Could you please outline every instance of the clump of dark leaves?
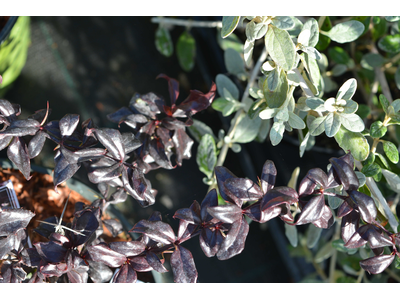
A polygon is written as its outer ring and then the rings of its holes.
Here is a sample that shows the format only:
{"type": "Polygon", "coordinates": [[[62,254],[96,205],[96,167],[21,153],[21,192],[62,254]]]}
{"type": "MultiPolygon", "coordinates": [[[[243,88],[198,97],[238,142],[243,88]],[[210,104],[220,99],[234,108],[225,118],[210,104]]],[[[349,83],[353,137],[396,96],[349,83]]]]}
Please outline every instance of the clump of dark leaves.
{"type": "MultiPolygon", "coordinates": [[[[165,254],[170,253],[170,262],[175,282],[196,282],[198,275],[192,253],[181,244],[198,235],[200,246],[207,257],[215,256],[221,261],[242,253],[249,230],[247,218],[262,223],[277,217],[287,224],[293,226],[311,223],[319,228],[330,228],[335,221],[332,212],[325,202],[325,194],[343,199],[343,203],[338,209],[337,216],[342,218],[341,236],[347,248],[357,248],[368,244],[376,256],[360,261],[361,267],[372,274],[380,273],[392,263],[396,256],[400,257],[396,247],[400,245],[400,234],[390,232],[377,221],[377,209],[372,198],[358,191],[359,183],[354,168],[354,160],[350,153],[338,158],[330,158],[331,167],[328,173],[316,168],[309,171],[299,185],[298,191],[286,186],[275,186],[277,171],[272,161],[265,161],[258,184],[246,178],[239,178],[224,167],[215,167],[218,190],[212,189],[199,204],[196,200],[190,207],[177,210],[173,217],[179,220],[179,226],[176,234],[169,224],[162,221],[160,213],[156,212],[147,220],[141,220],[130,230],[140,235],[139,239],[132,241],[106,243],[101,237],[103,225],[116,235],[121,231],[121,224],[115,221],[101,221],[101,215],[109,205],[125,201],[129,193],[143,206],[153,205],[155,192],[143,174],[157,167],[174,168],[170,158],[175,154],[177,166],[190,156],[192,141],[184,130],[192,124],[192,115],[210,106],[215,94],[215,84],[207,94],[192,90],[189,97],[179,104],[175,104],[179,94],[177,81],[164,75],[159,75],[168,81],[171,102],[169,106],[160,98],[152,93],[133,97],[129,106],[109,115],[109,120],[129,125],[134,132],[122,133],[116,129],[96,128],[91,120],[84,121],[78,131],[79,116],[67,114],[61,120],[48,122],[49,109],[40,110],[25,120],[19,120],[20,106],[0,99],[0,121],[3,125],[0,135],[0,150],[7,148],[8,156],[29,180],[30,174],[30,160],[39,154],[46,139],[50,139],[56,143],[54,179],[55,188],[73,176],[82,165],[86,167],[89,179],[97,185],[103,197],[89,206],[77,205],[72,223],[63,225],[71,229],[61,233],[55,231],[54,226],[45,223],[37,227],[36,232],[47,238],[49,242],[39,242],[28,248],[25,228],[35,214],[23,209],[0,210],[0,282],[86,282],[90,279],[94,282],[137,282],[137,272],[169,272],[165,266],[165,254]],[[225,201],[226,205],[218,205],[218,192],[225,201]],[[339,186],[344,191],[339,195],[331,191],[339,186]],[[391,247],[391,254],[383,254],[384,247],[391,247]],[[24,136],[32,136],[28,143],[24,136]]],[[[57,223],[55,218],[49,218],[47,223],[57,223]]]]}

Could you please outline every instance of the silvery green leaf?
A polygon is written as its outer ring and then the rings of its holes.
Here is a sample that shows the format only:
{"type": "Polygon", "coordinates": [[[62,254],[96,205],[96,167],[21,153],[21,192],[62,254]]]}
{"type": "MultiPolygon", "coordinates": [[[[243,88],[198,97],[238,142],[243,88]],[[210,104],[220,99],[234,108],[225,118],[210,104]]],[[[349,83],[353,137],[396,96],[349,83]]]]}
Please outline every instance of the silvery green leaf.
{"type": "Polygon", "coordinates": [[[239,109],[241,107],[241,103],[239,101],[235,100],[230,97],[228,98],[224,98],[220,97],[220,98],[215,99],[212,104],[212,108],[215,110],[220,111],[222,112],[223,116],[228,116],[239,109]]]}
{"type": "Polygon", "coordinates": [[[320,53],[321,55],[321,59],[317,60],[318,65],[321,72],[322,73],[323,73],[327,70],[328,66],[328,60],[325,54],[324,53],[320,53]]]}
{"type": "Polygon", "coordinates": [[[340,87],[340,88],[337,94],[336,99],[338,100],[342,99],[346,100],[350,100],[353,96],[357,88],[357,83],[356,79],[352,78],[348,80],[340,87]]]}
{"type": "Polygon", "coordinates": [[[228,48],[224,53],[224,57],[225,65],[227,69],[228,72],[237,76],[245,72],[244,62],[241,56],[238,52],[231,48],[228,48]]]}
{"type": "Polygon", "coordinates": [[[325,132],[328,137],[333,137],[338,131],[340,127],[341,123],[341,119],[339,114],[335,112],[330,112],[326,117],[324,124],[325,128],[325,132]]]}
{"type": "Polygon", "coordinates": [[[251,41],[246,40],[244,46],[244,59],[247,67],[251,65],[251,60],[254,47],[254,42],[249,42],[251,41]]]}
{"type": "Polygon", "coordinates": [[[306,94],[310,92],[314,95],[318,96],[318,90],[315,84],[311,81],[309,79],[307,76],[306,72],[304,72],[301,74],[305,83],[305,85],[301,83],[300,82],[300,86],[305,92],[306,94]],[[310,90],[307,93],[305,90],[306,89],[310,90]]]}
{"type": "Polygon", "coordinates": [[[310,18],[305,22],[303,26],[302,31],[299,36],[298,38],[302,40],[301,44],[304,46],[314,47],[317,45],[319,38],[319,28],[318,23],[314,18],[310,18]],[[307,31],[308,29],[309,33],[306,33],[305,37],[300,37],[301,36],[303,31],[307,31]],[[308,39],[306,39],[307,36],[308,39]]]}
{"type": "Polygon", "coordinates": [[[347,70],[347,66],[343,64],[337,64],[332,68],[331,72],[332,76],[336,76],[334,77],[340,76],[346,72],[347,70]]]}
{"type": "Polygon", "coordinates": [[[296,57],[296,53],[295,46],[288,32],[285,30],[280,29],[273,25],[269,25],[269,28],[265,37],[265,45],[268,52],[272,58],[283,70],[288,71],[295,67],[296,57]]]}
{"type": "Polygon", "coordinates": [[[239,90],[235,84],[225,75],[221,74],[219,74],[216,76],[216,80],[217,90],[220,96],[224,97],[224,89],[226,89],[235,100],[239,99],[239,90]]]}
{"type": "Polygon", "coordinates": [[[398,89],[400,90],[400,66],[399,66],[396,71],[395,74],[395,82],[398,89]]]}
{"type": "Polygon", "coordinates": [[[232,142],[241,143],[247,143],[253,141],[256,136],[257,136],[261,123],[261,119],[256,117],[257,118],[252,119],[246,114],[242,114],[239,118],[238,124],[235,131],[232,141],[232,142]]]}
{"type": "Polygon", "coordinates": [[[347,129],[353,132],[361,132],[365,129],[365,125],[362,119],[356,114],[338,114],[340,117],[341,124],[347,129]]]}
{"type": "Polygon", "coordinates": [[[392,102],[391,106],[393,107],[394,113],[397,113],[400,109],[400,99],[396,99],[396,100],[392,102]]]}
{"type": "Polygon", "coordinates": [[[306,98],[305,101],[306,105],[311,109],[317,111],[322,112],[326,111],[325,106],[324,107],[325,102],[324,100],[317,97],[309,97],[311,98],[306,98]]]}
{"type": "Polygon", "coordinates": [[[195,140],[199,143],[201,139],[205,134],[209,134],[216,140],[218,140],[213,133],[212,129],[207,125],[199,120],[193,119],[193,124],[189,127],[188,128],[189,132],[195,140]]]}
{"type": "Polygon", "coordinates": [[[256,141],[263,143],[265,140],[270,130],[271,124],[270,120],[262,120],[261,123],[258,134],[257,133],[256,141]]]}
{"type": "Polygon", "coordinates": [[[398,193],[400,193],[400,176],[388,170],[384,169],[382,169],[382,173],[386,180],[392,190],[398,193]]]}
{"type": "Polygon", "coordinates": [[[364,135],[358,132],[352,132],[346,129],[345,127],[341,126],[338,132],[335,136],[335,139],[341,148],[346,152],[350,150],[353,156],[356,160],[363,161],[367,158],[370,152],[370,147],[367,140],[364,135]]]}
{"type": "Polygon", "coordinates": [[[239,153],[241,150],[241,145],[236,143],[233,143],[231,146],[231,148],[234,153],[239,153]]]}
{"type": "Polygon", "coordinates": [[[385,62],[385,58],[381,55],[377,53],[366,53],[362,58],[360,63],[363,68],[367,69],[372,70],[376,67],[381,67],[385,62]]]}
{"type": "Polygon", "coordinates": [[[275,91],[276,87],[277,88],[279,81],[279,68],[274,68],[269,74],[267,78],[268,89],[271,91],[275,91]]]}
{"type": "Polygon", "coordinates": [[[156,31],[155,38],[155,42],[157,50],[163,55],[167,57],[171,56],[173,52],[173,45],[169,30],[162,26],[159,26],[157,30],[156,31]]]}
{"type": "Polygon", "coordinates": [[[283,109],[279,109],[277,113],[274,118],[275,122],[279,121],[282,122],[286,122],[289,120],[289,116],[288,109],[286,107],[283,109]]]}
{"type": "Polygon", "coordinates": [[[272,19],[272,24],[281,29],[288,30],[294,27],[295,25],[294,21],[293,20],[290,16],[277,16],[272,19]]]}
{"type": "Polygon", "coordinates": [[[325,75],[323,75],[324,88],[324,92],[328,93],[329,92],[336,90],[337,90],[337,84],[329,77],[325,75]]]}
{"type": "Polygon", "coordinates": [[[318,50],[317,50],[313,47],[311,47],[305,46],[301,48],[302,51],[307,53],[311,59],[320,60],[322,57],[318,50]]]}
{"type": "Polygon", "coordinates": [[[303,120],[298,116],[292,112],[290,110],[289,112],[289,118],[288,122],[291,127],[297,129],[303,129],[305,128],[305,124],[303,120]]]}
{"type": "Polygon", "coordinates": [[[287,72],[287,78],[289,85],[299,86],[298,85],[300,84],[300,80],[298,76],[293,70],[287,72]]]}
{"type": "Polygon", "coordinates": [[[328,203],[331,208],[334,209],[338,208],[343,202],[343,200],[337,197],[333,196],[328,196],[328,203]]]}
{"type": "Polygon", "coordinates": [[[231,34],[235,29],[239,23],[240,17],[238,16],[223,16],[222,21],[222,27],[221,34],[222,38],[225,38],[231,34]]]}
{"type": "Polygon", "coordinates": [[[214,168],[217,160],[215,140],[214,139],[210,134],[205,134],[201,139],[201,140],[198,147],[196,160],[200,170],[202,172],[209,178],[211,178],[213,173],[214,168]]]}
{"type": "Polygon", "coordinates": [[[321,134],[321,133],[325,131],[325,127],[324,123],[326,118],[326,116],[322,116],[324,117],[319,117],[312,121],[312,122],[309,127],[309,131],[312,136],[317,136],[321,134]]]}
{"type": "Polygon", "coordinates": [[[311,58],[307,53],[303,53],[300,55],[300,59],[301,57],[304,64],[305,62],[306,70],[307,70],[309,74],[313,84],[318,88],[318,83],[320,82],[321,76],[319,68],[317,63],[315,59],[311,58]]]}
{"type": "Polygon", "coordinates": [[[280,109],[278,108],[266,108],[266,109],[260,112],[259,117],[264,120],[273,118],[277,114],[280,109]]]}
{"type": "Polygon", "coordinates": [[[247,40],[251,41],[249,42],[254,42],[254,41],[263,37],[266,33],[268,29],[268,24],[264,23],[256,23],[253,19],[251,22],[247,23],[245,32],[246,34],[247,40]]]}
{"type": "Polygon", "coordinates": [[[343,106],[344,110],[343,109],[342,113],[347,114],[352,114],[356,112],[358,108],[358,103],[352,100],[347,100],[345,106],[343,106]]]}
{"type": "Polygon", "coordinates": [[[298,237],[297,230],[296,226],[290,225],[289,225],[286,223],[284,224],[285,228],[285,234],[288,239],[290,243],[293,247],[297,247],[298,243],[298,237]]]}
{"type": "Polygon", "coordinates": [[[293,128],[288,124],[290,123],[286,122],[284,123],[285,129],[286,131],[291,132],[293,131],[293,128]]]}
{"type": "Polygon", "coordinates": [[[359,187],[361,187],[366,183],[366,179],[365,175],[362,172],[356,171],[355,172],[359,182],[359,187]]]}
{"type": "Polygon", "coordinates": [[[283,123],[279,122],[275,122],[272,127],[270,131],[270,136],[271,144],[274,146],[278,145],[282,139],[283,138],[283,134],[285,130],[285,127],[283,123]]]}
{"type": "Polygon", "coordinates": [[[398,16],[385,16],[386,21],[391,22],[396,22],[400,20],[400,17],[398,16]]]}
{"type": "Polygon", "coordinates": [[[291,29],[287,30],[290,35],[292,38],[297,37],[300,33],[303,26],[303,23],[296,17],[293,16],[291,17],[294,23],[294,25],[291,29]]]}
{"type": "Polygon", "coordinates": [[[249,95],[254,98],[256,99],[261,98],[259,94],[258,95],[258,91],[261,90],[257,87],[251,87],[249,90],[249,95]]]}
{"type": "Polygon", "coordinates": [[[306,104],[307,97],[300,97],[297,101],[296,108],[301,111],[306,112],[310,110],[310,109],[306,104]]]}
{"type": "Polygon", "coordinates": [[[318,242],[319,239],[322,231],[322,228],[317,227],[312,224],[309,224],[309,225],[306,232],[307,243],[306,243],[308,248],[312,249],[318,242]]]}
{"type": "Polygon", "coordinates": [[[345,22],[336,25],[327,32],[320,32],[323,34],[327,36],[333,40],[334,41],[340,43],[344,43],[351,42],[357,39],[364,31],[364,26],[361,22],[353,20],[345,22]]]}
{"type": "Polygon", "coordinates": [[[261,70],[264,72],[270,72],[276,68],[276,65],[274,61],[267,61],[261,66],[261,70]]]}
{"type": "Polygon", "coordinates": [[[299,149],[299,156],[301,157],[303,156],[306,149],[307,144],[309,139],[311,135],[310,136],[310,132],[307,132],[306,136],[303,139],[300,144],[299,149]]]}
{"type": "Polygon", "coordinates": [[[243,44],[239,37],[233,33],[228,36],[228,37],[223,39],[221,36],[220,30],[218,30],[217,35],[217,41],[220,46],[224,51],[229,48],[231,48],[235,50],[240,53],[244,52],[243,51],[243,44]]]}
{"type": "Polygon", "coordinates": [[[400,52],[400,34],[397,34],[393,35],[387,35],[379,40],[378,45],[379,48],[384,51],[390,53],[396,53],[400,52]]]}
{"type": "Polygon", "coordinates": [[[282,106],[286,99],[289,88],[289,85],[287,80],[286,73],[282,70],[280,70],[279,75],[279,81],[277,86],[274,91],[269,90],[268,85],[268,79],[264,81],[263,88],[265,98],[267,102],[268,107],[273,108],[277,108],[282,106]]]}
{"type": "MultiPolygon", "coordinates": [[[[335,248],[333,248],[332,243],[330,243],[328,242],[319,249],[316,254],[314,258],[315,262],[317,263],[321,263],[325,260],[329,258],[334,254],[335,250],[335,248]]],[[[357,274],[358,276],[358,273],[357,274]]]]}

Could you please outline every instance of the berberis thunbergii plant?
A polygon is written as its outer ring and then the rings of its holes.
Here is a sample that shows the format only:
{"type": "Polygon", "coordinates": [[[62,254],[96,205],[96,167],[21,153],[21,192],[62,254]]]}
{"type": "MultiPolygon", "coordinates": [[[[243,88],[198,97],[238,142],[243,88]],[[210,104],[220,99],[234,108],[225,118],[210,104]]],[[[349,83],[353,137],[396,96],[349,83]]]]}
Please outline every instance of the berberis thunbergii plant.
{"type": "MultiPolygon", "coordinates": [[[[400,87],[400,68],[399,17],[357,17],[349,18],[319,17],[224,17],[211,25],[220,28],[218,39],[224,53],[227,74],[218,74],[208,93],[193,91],[183,102],[178,101],[179,85],[177,81],[163,74],[158,77],[167,80],[170,97],[169,103],[154,94],[134,95],[128,105],[107,116],[113,123],[128,125],[131,131],[121,133],[119,129],[99,128],[90,120],[84,121],[78,130],[79,115],[68,114],[58,121],[49,121],[50,108],[43,109],[28,118],[20,119],[21,107],[6,100],[0,100],[0,118],[3,128],[0,132],[0,150],[7,148],[8,157],[29,180],[30,176],[30,160],[38,155],[47,139],[56,143],[54,178],[55,187],[72,177],[81,166],[85,166],[90,181],[97,184],[103,197],[87,207],[78,207],[72,224],[63,224],[70,229],[61,232],[42,223],[38,229],[49,241],[27,246],[25,229],[34,213],[24,209],[0,210],[0,250],[2,282],[40,282],[45,281],[102,282],[111,280],[105,274],[115,273],[111,282],[136,282],[138,272],[166,272],[165,259],[167,253],[175,282],[197,282],[197,272],[193,255],[182,243],[198,235],[200,246],[206,256],[226,260],[243,252],[251,221],[264,223],[278,216],[283,221],[288,239],[293,247],[301,245],[302,252],[313,264],[318,275],[314,280],[326,282],[366,282],[374,278],[364,272],[379,274],[385,271],[393,279],[400,280],[395,270],[400,267],[398,221],[396,210],[398,199],[389,204],[386,198],[400,192],[398,141],[400,121],[400,99],[393,100],[392,96],[400,87]],[[99,239],[100,217],[108,205],[127,200],[127,193],[144,207],[154,204],[156,192],[144,174],[156,168],[170,169],[181,165],[184,159],[190,159],[194,142],[186,132],[186,126],[199,145],[196,159],[200,169],[207,177],[202,181],[211,187],[201,203],[194,201],[190,207],[178,209],[173,216],[180,222],[176,233],[157,211],[148,219],[137,222],[131,230],[141,237],[133,241],[107,243],[99,239]],[[296,130],[299,141],[299,158],[316,143],[316,136],[332,137],[344,152],[343,156],[331,158],[326,172],[318,167],[309,170],[296,188],[296,173],[287,186],[275,186],[278,171],[271,160],[265,162],[258,182],[236,176],[223,166],[228,150],[241,151],[241,144],[269,139],[274,147],[283,140],[285,131],[292,135],[296,130]],[[220,130],[217,137],[209,126],[192,117],[210,106],[232,120],[228,132],[220,130]],[[334,228],[331,238],[320,239],[322,229],[334,228]],[[330,258],[328,277],[320,264],[330,258]],[[298,226],[307,225],[306,234],[297,231],[298,226]],[[243,95],[236,84],[245,84],[243,95]],[[234,32],[242,30],[243,41],[234,32]],[[260,53],[255,63],[252,53],[260,53]]],[[[170,56],[171,40],[166,24],[184,25],[183,20],[155,18],[161,24],[156,33],[156,45],[162,54],[170,56]]],[[[193,51],[194,41],[187,30],[179,44],[179,60],[185,71],[193,68],[193,52],[184,50],[186,40],[193,51]]],[[[190,26],[210,26],[205,22],[189,21],[190,26]]]]}

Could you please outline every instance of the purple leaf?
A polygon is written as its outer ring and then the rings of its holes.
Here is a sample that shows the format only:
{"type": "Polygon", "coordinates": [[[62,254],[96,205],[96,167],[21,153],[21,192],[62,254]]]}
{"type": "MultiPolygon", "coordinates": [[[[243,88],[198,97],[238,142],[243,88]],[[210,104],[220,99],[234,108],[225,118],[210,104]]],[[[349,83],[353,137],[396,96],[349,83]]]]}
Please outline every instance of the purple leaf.
{"type": "Polygon", "coordinates": [[[147,272],[152,270],[152,267],[151,267],[146,259],[146,257],[142,256],[134,256],[136,257],[129,258],[129,262],[134,270],[138,271],[139,272],[147,272]]]}
{"type": "Polygon", "coordinates": [[[301,225],[313,222],[321,218],[324,212],[325,203],[324,196],[322,193],[321,195],[317,195],[311,198],[307,203],[302,210],[299,218],[297,222],[296,221],[296,225],[301,225]]]}
{"type": "Polygon", "coordinates": [[[373,257],[360,261],[360,265],[363,269],[372,274],[378,274],[382,272],[391,264],[395,257],[395,255],[380,255],[382,256],[377,256],[373,257]]]}
{"type": "Polygon", "coordinates": [[[39,155],[43,147],[47,137],[48,138],[49,138],[48,134],[43,131],[38,131],[36,135],[31,139],[28,145],[28,151],[30,159],[31,159],[39,155]]]}
{"type": "Polygon", "coordinates": [[[182,160],[185,159],[190,159],[191,155],[191,149],[194,142],[186,133],[184,129],[178,129],[180,128],[176,129],[172,137],[172,140],[174,144],[176,155],[176,160],[178,165],[181,166],[182,164],[182,160]]]}
{"type": "Polygon", "coordinates": [[[145,245],[142,243],[138,241],[132,241],[126,242],[122,241],[120,242],[113,242],[109,244],[110,249],[111,249],[127,257],[134,256],[136,256],[142,253],[145,249],[145,245]]]}
{"type": "Polygon", "coordinates": [[[362,246],[368,242],[371,249],[378,248],[386,246],[393,246],[392,241],[388,237],[384,236],[381,229],[372,224],[366,224],[357,229],[357,230],[345,244],[344,246],[348,248],[358,248],[362,246]]]}
{"type": "Polygon", "coordinates": [[[20,229],[26,228],[30,221],[35,215],[33,212],[20,208],[18,209],[14,209],[0,210],[0,236],[7,236],[11,234],[14,234],[20,229]]]}
{"type": "Polygon", "coordinates": [[[324,208],[322,216],[317,220],[313,222],[312,223],[317,227],[326,229],[331,227],[333,224],[335,220],[331,210],[328,206],[325,205],[324,208]]]}
{"type": "Polygon", "coordinates": [[[214,218],[208,213],[207,208],[209,207],[218,206],[218,197],[216,189],[211,189],[213,190],[209,191],[203,200],[201,204],[201,209],[200,213],[201,221],[206,222],[206,223],[211,221],[214,218]]]}
{"type": "Polygon", "coordinates": [[[321,188],[326,188],[328,181],[328,177],[325,172],[318,168],[315,168],[308,171],[308,172],[301,182],[299,186],[299,194],[300,196],[304,196],[309,195],[313,193],[315,188],[318,184],[321,188]]]}
{"type": "Polygon", "coordinates": [[[18,229],[15,233],[9,235],[5,238],[0,239],[0,258],[7,254],[11,251],[15,249],[17,251],[19,250],[22,240],[26,239],[26,234],[25,230],[21,228],[22,229],[18,229]]]}
{"type": "Polygon", "coordinates": [[[87,283],[89,267],[83,259],[74,251],[72,254],[68,255],[67,259],[67,263],[69,271],[67,273],[68,278],[70,283],[87,283]]]}
{"type": "Polygon", "coordinates": [[[223,184],[227,179],[232,178],[237,178],[233,173],[226,168],[221,166],[217,166],[214,170],[217,181],[218,187],[219,192],[223,199],[231,203],[241,207],[243,203],[237,203],[233,200],[225,193],[225,189],[223,184]]]}
{"type": "Polygon", "coordinates": [[[116,268],[121,266],[121,265],[125,263],[126,259],[125,255],[119,253],[113,250],[106,245],[104,244],[96,244],[98,245],[94,245],[87,247],[87,250],[92,260],[103,263],[110,267],[116,268]]]}
{"type": "Polygon", "coordinates": [[[72,163],[72,164],[68,161],[60,150],[58,150],[56,154],[54,159],[56,164],[54,170],[53,178],[55,190],[57,191],[57,186],[62,183],[68,180],[69,179],[77,172],[81,165],[79,164],[72,163]]]}
{"type": "Polygon", "coordinates": [[[243,216],[242,218],[233,223],[224,240],[217,254],[217,258],[220,260],[226,260],[242,252],[245,246],[245,241],[249,230],[249,226],[247,222],[243,216]]]}
{"type": "Polygon", "coordinates": [[[146,259],[149,265],[156,271],[160,273],[163,273],[168,272],[168,271],[155,253],[149,251],[147,252],[146,253],[146,259]]]}
{"type": "Polygon", "coordinates": [[[28,119],[24,120],[17,120],[13,121],[7,129],[1,132],[0,133],[0,137],[2,138],[5,136],[11,136],[20,137],[28,135],[35,135],[36,133],[39,129],[40,125],[38,121],[31,119],[28,119]]]}
{"type": "Polygon", "coordinates": [[[204,253],[207,257],[212,257],[216,255],[220,248],[224,239],[220,230],[218,229],[212,230],[208,228],[204,228],[201,233],[199,238],[200,246],[204,253]]]}
{"type": "Polygon", "coordinates": [[[191,206],[190,208],[185,208],[177,210],[174,215],[173,218],[177,218],[183,220],[192,224],[199,224],[201,223],[200,214],[200,206],[196,200],[195,200],[191,206]]]}
{"type": "Polygon", "coordinates": [[[197,279],[198,275],[194,261],[191,252],[185,248],[180,245],[177,245],[174,252],[171,254],[170,262],[174,276],[174,281],[178,283],[195,283],[197,279]]]}
{"type": "Polygon", "coordinates": [[[269,160],[268,160],[264,163],[261,176],[261,183],[262,189],[264,194],[275,186],[276,177],[277,175],[277,171],[275,166],[273,162],[269,160]]]}
{"type": "Polygon", "coordinates": [[[359,186],[359,183],[358,178],[354,171],[352,166],[351,166],[342,159],[336,158],[332,158],[329,160],[331,163],[333,168],[335,173],[336,173],[338,178],[343,186],[344,190],[348,191],[351,190],[357,190],[359,186]]]}
{"type": "Polygon", "coordinates": [[[146,235],[155,241],[165,244],[175,243],[175,235],[170,225],[166,223],[159,221],[154,221],[140,220],[129,232],[134,232],[141,233],[146,235]]]}
{"type": "Polygon", "coordinates": [[[10,142],[13,138],[13,136],[4,136],[6,137],[1,137],[0,140],[0,150],[2,150],[8,146],[10,142]]]}
{"type": "Polygon", "coordinates": [[[113,279],[112,283],[135,283],[137,280],[137,274],[135,270],[128,264],[124,264],[117,273],[113,279]]]}
{"type": "Polygon", "coordinates": [[[104,129],[93,129],[91,130],[99,141],[109,152],[112,156],[112,157],[121,162],[124,160],[125,156],[125,149],[123,144],[123,140],[121,134],[118,130],[114,129],[106,128],[102,128],[104,129]]]}
{"type": "Polygon", "coordinates": [[[208,207],[207,210],[213,217],[225,223],[229,224],[234,222],[242,218],[242,209],[239,207],[235,205],[231,204],[226,204],[228,205],[224,205],[213,207],[208,207]]]}
{"type": "Polygon", "coordinates": [[[350,213],[353,209],[348,203],[347,201],[344,201],[340,206],[338,209],[337,217],[338,216],[340,218],[345,216],[350,213]]]}
{"type": "Polygon", "coordinates": [[[349,241],[349,240],[357,230],[359,228],[360,216],[357,212],[354,210],[342,217],[341,228],[341,236],[345,244],[349,241]]]}
{"type": "Polygon", "coordinates": [[[354,190],[351,190],[347,192],[351,198],[355,203],[360,211],[361,217],[365,222],[369,223],[373,223],[377,215],[377,209],[375,205],[374,200],[370,197],[364,194],[354,190]]]}
{"type": "Polygon", "coordinates": [[[167,80],[168,82],[168,88],[170,96],[171,102],[171,106],[175,105],[175,103],[179,95],[179,83],[175,79],[171,78],[164,74],[159,74],[156,78],[156,79],[163,78],[167,80]]]}
{"type": "Polygon", "coordinates": [[[117,220],[111,219],[107,220],[103,220],[103,223],[106,227],[111,233],[113,237],[115,237],[122,232],[123,232],[123,227],[121,223],[117,220]]]}
{"type": "Polygon", "coordinates": [[[22,139],[18,137],[14,137],[7,149],[7,153],[8,157],[18,168],[27,180],[31,179],[30,172],[30,160],[27,146],[23,139],[22,139]]]}
{"type": "Polygon", "coordinates": [[[9,101],[1,99],[0,102],[0,113],[5,116],[7,117],[12,115],[16,113],[16,110],[14,106],[9,101]]]}
{"type": "Polygon", "coordinates": [[[255,184],[252,180],[244,178],[229,178],[223,182],[224,190],[227,195],[237,203],[240,203],[244,201],[255,201],[263,197],[263,193],[259,186],[255,184]]]}
{"type": "Polygon", "coordinates": [[[166,151],[163,143],[162,143],[160,138],[156,137],[149,142],[149,155],[153,158],[155,162],[163,168],[167,169],[171,169],[173,168],[169,159],[166,153],[166,151]]]}
{"type": "Polygon", "coordinates": [[[97,283],[101,283],[108,282],[111,278],[113,274],[113,273],[109,267],[102,263],[93,261],[92,260],[88,260],[89,266],[89,275],[93,282],[97,283]]]}
{"type": "Polygon", "coordinates": [[[34,245],[42,259],[50,263],[57,263],[65,261],[68,250],[68,249],[64,247],[61,243],[57,242],[50,241],[45,243],[41,242],[34,244],[34,245]]]}
{"type": "Polygon", "coordinates": [[[66,114],[59,122],[59,126],[61,134],[63,137],[70,136],[72,135],[76,128],[79,122],[79,115],[75,114],[66,114]]]}

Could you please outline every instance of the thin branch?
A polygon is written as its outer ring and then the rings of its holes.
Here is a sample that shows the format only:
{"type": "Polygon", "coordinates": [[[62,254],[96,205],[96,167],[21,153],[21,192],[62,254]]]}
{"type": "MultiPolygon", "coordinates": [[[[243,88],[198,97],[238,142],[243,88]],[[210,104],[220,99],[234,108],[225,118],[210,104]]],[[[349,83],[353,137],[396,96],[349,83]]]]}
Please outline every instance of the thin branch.
{"type": "MultiPolygon", "coordinates": [[[[375,67],[375,75],[381,86],[382,91],[385,96],[389,102],[390,103],[394,102],[393,101],[393,100],[388,83],[384,73],[383,68],[375,67]]],[[[371,46],[371,53],[379,54],[379,53],[374,43],[372,43],[371,46]]]]}
{"type": "Polygon", "coordinates": [[[152,23],[159,23],[172,25],[188,27],[196,27],[217,28],[222,28],[222,21],[196,21],[188,19],[188,20],[177,19],[173,18],[159,17],[153,17],[151,20],[152,23]]]}

